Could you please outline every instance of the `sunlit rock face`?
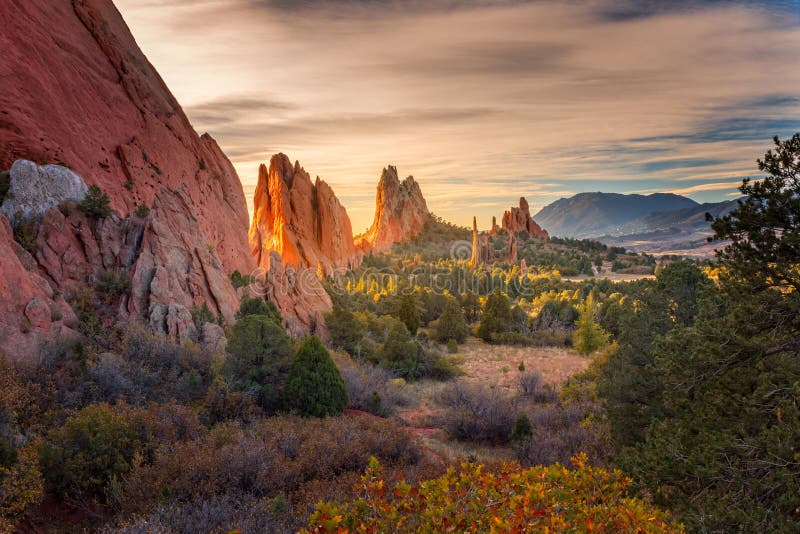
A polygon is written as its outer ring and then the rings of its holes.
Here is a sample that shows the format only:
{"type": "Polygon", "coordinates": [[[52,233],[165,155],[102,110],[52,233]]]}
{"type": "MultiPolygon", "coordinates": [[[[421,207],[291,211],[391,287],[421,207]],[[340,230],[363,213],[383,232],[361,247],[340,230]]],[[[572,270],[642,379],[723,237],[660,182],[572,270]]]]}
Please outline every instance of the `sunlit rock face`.
{"type": "Polygon", "coordinates": [[[296,161],[294,166],[285,154],[277,154],[271,158],[269,166],[261,165],[254,197],[254,213],[249,235],[252,252],[260,268],[267,269],[270,263],[270,255],[273,250],[279,253],[285,265],[320,270],[321,274],[328,275],[338,268],[355,268],[361,263],[362,253],[354,246],[351,222],[346,211],[328,184],[318,177],[313,184],[309,175],[296,161]]]}
{"type": "Polygon", "coordinates": [[[395,243],[406,242],[419,235],[423,230],[430,216],[426,203],[419,186],[412,176],[407,177],[404,181],[400,182],[396,167],[388,166],[383,171],[377,187],[375,216],[372,225],[366,233],[357,239],[357,246],[364,251],[371,249],[376,252],[385,250],[395,243]]]}
{"type": "Polygon", "coordinates": [[[519,202],[519,207],[513,207],[504,213],[502,220],[502,228],[511,234],[521,232],[525,232],[532,236],[545,238],[549,237],[547,231],[543,229],[532,219],[527,201],[524,197],[520,197],[519,202]]]}
{"type": "Polygon", "coordinates": [[[0,272],[0,310],[4,311],[0,331],[0,348],[14,357],[34,356],[42,343],[70,333],[71,312],[62,305],[60,290],[73,284],[93,285],[100,271],[119,268],[129,274],[131,287],[120,306],[120,315],[136,315],[148,320],[150,312],[172,304],[187,308],[203,304],[232,322],[239,301],[227,276],[234,270],[250,274],[256,266],[247,241],[248,214],[241,184],[231,164],[211,137],[198,135],[154,68],[144,57],[111,0],[7,0],[0,3],[0,20],[5,21],[0,37],[0,76],[4,81],[0,95],[0,171],[10,170],[19,160],[60,165],[63,170],[22,164],[30,176],[56,173],[64,191],[50,190],[55,202],[48,203],[46,198],[21,206],[36,220],[40,232],[30,253],[17,245],[6,217],[1,217],[0,248],[5,261],[0,272]],[[109,196],[114,215],[91,221],[66,201],[74,201],[86,186],[97,185],[109,196]],[[131,214],[141,204],[151,209],[146,219],[131,214]]]}

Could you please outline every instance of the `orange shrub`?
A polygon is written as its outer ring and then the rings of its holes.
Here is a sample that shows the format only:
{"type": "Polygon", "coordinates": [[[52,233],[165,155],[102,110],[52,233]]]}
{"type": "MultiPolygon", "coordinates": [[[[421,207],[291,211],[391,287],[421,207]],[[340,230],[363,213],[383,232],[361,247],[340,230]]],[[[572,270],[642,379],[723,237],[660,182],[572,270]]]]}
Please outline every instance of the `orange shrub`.
{"type": "Polygon", "coordinates": [[[504,464],[497,472],[489,472],[478,464],[463,464],[460,470],[450,469],[441,477],[413,486],[401,479],[392,485],[385,481],[378,461],[374,457],[361,481],[361,498],[346,504],[320,504],[310,519],[309,529],[304,533],[375,533],[395,531],[410,532],[545,532],[652,533],[683,532],[683,526],[668,523],[665,513],[628,494],[629,480],[619,472],[587,466],[585,456],[581,455],[572,459],[575,469],[569,469],[559,464],[524,469],[513,463],[504,464]]]}

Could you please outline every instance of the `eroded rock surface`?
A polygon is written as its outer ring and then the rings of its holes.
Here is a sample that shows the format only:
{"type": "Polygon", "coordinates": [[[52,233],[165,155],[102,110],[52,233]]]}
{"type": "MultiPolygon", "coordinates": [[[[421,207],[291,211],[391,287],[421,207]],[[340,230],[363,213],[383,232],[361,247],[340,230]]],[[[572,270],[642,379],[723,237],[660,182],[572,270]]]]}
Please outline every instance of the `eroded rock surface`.
{"type": "Polygon", "coordinates": [[[359,248],[364,251],[372,250],[379,252],[388,249],[393,243],[406,242],[421,234],[430,216],[426,203],[419,186],[412,176],[408,176],[403,182],[399,181],[397,170],[394,166],[388,166],[383,171],[377,187],[375,216],[372,225],[364,235],[357,238],[356,243],[359,248]]]}
{"type": "Polygon", "coordinates": [[[347,213],[328,184],[319,178],[312,184],[309,174],[296,161],[294,166],[285,154],[277,154],[270,159],[269,167],[261,165],[254,197],[254,214],[249,234],[252,251],[259,267],[267,269],[272,251],[279,252],[285,264],[301,268],[320,268],[326,276],[338,267],[349,268],[358,267],[363,255],[354,245],[351,222],[347,213]]]}

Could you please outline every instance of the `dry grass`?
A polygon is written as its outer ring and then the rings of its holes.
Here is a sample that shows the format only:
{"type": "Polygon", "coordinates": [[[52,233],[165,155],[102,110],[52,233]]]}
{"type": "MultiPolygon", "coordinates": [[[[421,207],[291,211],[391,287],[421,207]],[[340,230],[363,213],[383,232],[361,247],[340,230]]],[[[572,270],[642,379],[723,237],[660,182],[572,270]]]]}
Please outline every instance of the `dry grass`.
{"type": "MultiPolygon", "coordinates": [[[[476,338],[470,337],[459,349],[458,355],[465,359],[462,367],[465,373],[461,380],[517,390],[520,362],[524,362],[526,372],[537,372],[541,374],[545,382],[557,387],[570,376],[585,369],[589,365],[590,359],[565,348],[489,345],[476,338]]],[[[427,450],[435,457],[451,461],[465,460],[472,457],[484,462],[511,459],[514,454],[510,447],[483,445],[449,440],[443,430],[434,426],[435,415],[443,408],[435,401],[447,384],[429,380],[422,380],[406,385],[410,397],[414,399],[412,405],[397,414],[398,421],[407,426],[410,432],[418,436],[427,450]]]]}
{"type": "Polygon", "coordinates": [[[524,363],[526,372],[540,372],[545,382],[557,387],[570,376],[585,369],[589,363],[590,359],[565,348],[549,347],[529,347],[489,345],[475,338],[469,338],[466,344],[459,347],[459,355],[464,357],[463,369],[466,374],[464,379],[490,385],[497,385],[508,388],[517,388],[520,363],[524,363]]]}

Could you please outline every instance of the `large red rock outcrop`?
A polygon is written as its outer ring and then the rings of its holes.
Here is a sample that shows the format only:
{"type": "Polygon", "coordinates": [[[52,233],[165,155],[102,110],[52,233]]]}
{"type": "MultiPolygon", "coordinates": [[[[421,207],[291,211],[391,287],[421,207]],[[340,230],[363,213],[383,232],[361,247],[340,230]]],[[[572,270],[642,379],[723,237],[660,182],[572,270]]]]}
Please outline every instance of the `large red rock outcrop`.
{"type": "Polygon", "coordinates": [[[337,267],[354,268],[361,263],[362,254],[354,245],[351,223],[346,211],[337,198],[328,184],[319,178],[312,184],[309,174],[295,161],[294,166],[285,154],[276,154],[271,159],[268,167],[261,164],[254,199],[254,212],[249,234],[252,252],[260,268],[267,269],[271,261],[271,251],[277,251],[286,265],[317,270],[320,265],[324,274],[331,274],[337,267]]]}
{"type": "Polygon", "coordinates": [[[524,197],[520,197],[519,202],[519,207],[513,207],[504,213],[502,220],[502,228],[511,234],[522,232],[526,232],[530,235],[537,237],[547,238],[548,234],[546,230],[542,229],[532,218],[530,212],[528,202],[524,197]]]}
{"type": "Polygon", "coordinates": [[[378,252],[388,249],[392,244],[411,240],[422,232],[430,216],[426,203],[419,186],[412,176],[409,176],[401,183],[398,177],[397,169],[393,166],[384,169],[377,187],[375,216],[372,225],[366,233],[356,239],[357,246],[362,250],[367,251],[371,249],[378,252]]]}
{"type": "Polygon", "coordinates": [[[56,294],[46,280],[36,272],[36,262],[26,251],[13,240],[12,230],[6,218],[0,214],[0,348],[14,359],[20,359],[37,354],[44,343],[60,339],[72,339],[78,334],[69,327],[75,326],[77,320],[72,310],[60,295],[56,294]]]}
{"type": "MultiPolygon", "coordinates": [[[[28,323],[18,320],[35,297],[52,310],[60,306],[58,298],[47,295],[73,282],[90,283],[100,269],[127,268],[132,280],[131,295],[122,312],[147,316],[170,304],[184,307],[204,303],[214,312],[232,319],[237,301],[227,275],[234,270],[249,274],[255,267],[247,240],[248,216],[242,187],[232,165],[211,137],[198,135],[156,71],[143,55],[111,0],[6,0],[0,3],[0,80],[0,172],[20,159],[69,165],[88,185],[96,184],[110,196],[112,208],[122,215],[107,218],[98,224],[89,224],[73,212],[62,213],[55,207],[45,212],[35,254],[24,262],[6,258],[0,276],[0,309],[15,312],[4,319],[0,348],[16,354],[31,355],[37,342],[62,329],[57,318],[47,325],[40,304],[30,305],[28,323]],[[122,223],[139,204],[152,208],[147,222],[133,230],[122,223]]],[[[17,250],[9,231],[0,232],[0,249],[17,250]]],[[[53,317],[68,317],[64,312],[53,313],[53,317]]]]}

